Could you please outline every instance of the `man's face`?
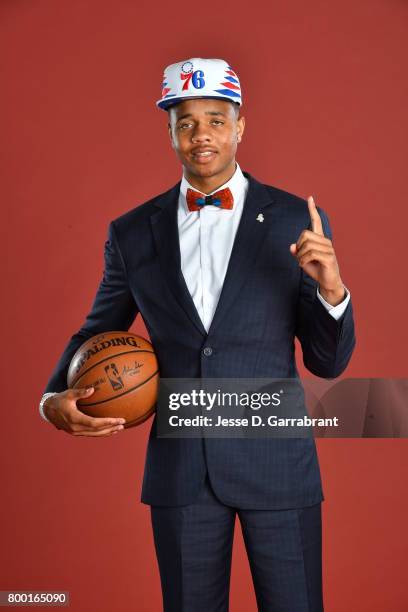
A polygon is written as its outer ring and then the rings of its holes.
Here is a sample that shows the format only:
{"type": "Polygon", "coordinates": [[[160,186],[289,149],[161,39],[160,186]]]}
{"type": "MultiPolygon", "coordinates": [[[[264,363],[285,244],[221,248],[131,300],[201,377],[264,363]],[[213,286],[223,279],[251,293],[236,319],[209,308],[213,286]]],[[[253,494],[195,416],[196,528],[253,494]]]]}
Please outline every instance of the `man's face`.
{"type": "Polygon", "coordinates": [[[233,104],[225,100],[205,98],[197,98],[184,101],[169,109],[169,121],[168,128],[172,146],[185,169],[187,176],[202,177],[214,177],[219,174],[222,178],[223,173],[234,172],[237,143],[241,140],[245,124],[244,117],[237,118],[237,114],[233,104]]]}

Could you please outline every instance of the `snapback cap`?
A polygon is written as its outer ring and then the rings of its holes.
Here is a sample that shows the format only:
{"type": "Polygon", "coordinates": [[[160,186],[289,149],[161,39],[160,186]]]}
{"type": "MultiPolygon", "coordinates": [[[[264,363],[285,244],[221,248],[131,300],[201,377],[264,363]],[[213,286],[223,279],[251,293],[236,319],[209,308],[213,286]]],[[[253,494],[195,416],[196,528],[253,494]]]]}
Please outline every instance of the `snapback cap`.
{"type": "Polygon", "coordinates": [[[164,71],[161,98],[155,103],[159,108],[166,110],[171,106],[186,99],[207,97],[228,100],[236,103],[241,107],[242,101],[240,84],[237,74],[227,62],[221,59],[190,58],[170,65],[164,71]]]}

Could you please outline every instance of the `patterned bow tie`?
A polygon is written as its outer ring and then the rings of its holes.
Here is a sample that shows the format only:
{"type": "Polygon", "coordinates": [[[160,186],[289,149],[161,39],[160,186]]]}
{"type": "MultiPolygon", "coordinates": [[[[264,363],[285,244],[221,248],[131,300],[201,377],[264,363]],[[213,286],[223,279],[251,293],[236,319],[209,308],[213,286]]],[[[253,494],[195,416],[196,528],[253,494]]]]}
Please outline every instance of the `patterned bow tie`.
{"type": "Polygon", "coordinates": [[[220,208],[231,209],[233,208],[233,195],[229,188],[227,187],[207,196],[190,188],[187,189],[186,198],[189,211],[198,211],[207,205],[214,205],[220,208]]]}

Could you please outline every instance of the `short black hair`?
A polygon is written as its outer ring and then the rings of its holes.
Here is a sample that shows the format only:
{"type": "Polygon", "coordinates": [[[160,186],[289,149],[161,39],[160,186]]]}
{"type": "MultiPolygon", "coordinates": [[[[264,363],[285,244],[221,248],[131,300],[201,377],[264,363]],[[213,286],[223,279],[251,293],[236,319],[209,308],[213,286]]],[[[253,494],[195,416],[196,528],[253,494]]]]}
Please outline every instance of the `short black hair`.
{"type": "Polygon", "coordinates": [[[239,118],[240,110],[240,105],[238,103],[234,102],[232,102],[234,109],[237,120],[239,118]]]}
{"type": "MultiPolygon", "coordinates": [[[[227,98],[214,97],[214,99],[223,99],[231,103],[233,107],[236,118],[237,120],[239,117],[240,109],[240,105],[236,102],[235,101],[226,99],[227,98]]],[[[180,103],[181,102],[177,102],[174,104],[170,105],[165,109],[168,113],[169,117],[170,115],[170,110],[180,103]]]]}

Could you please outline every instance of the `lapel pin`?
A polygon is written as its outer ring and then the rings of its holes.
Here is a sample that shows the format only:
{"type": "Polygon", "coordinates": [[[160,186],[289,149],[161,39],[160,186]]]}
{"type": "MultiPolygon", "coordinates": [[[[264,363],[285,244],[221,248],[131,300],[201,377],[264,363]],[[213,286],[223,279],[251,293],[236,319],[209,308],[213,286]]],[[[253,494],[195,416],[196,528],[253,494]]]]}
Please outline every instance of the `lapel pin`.
{"type": "Polygon", "coordinates": [[[258,214],[258,215],[256,219],[257,221],[262,222],[264,221],[264,217],[262,213],[258,214]]]}

